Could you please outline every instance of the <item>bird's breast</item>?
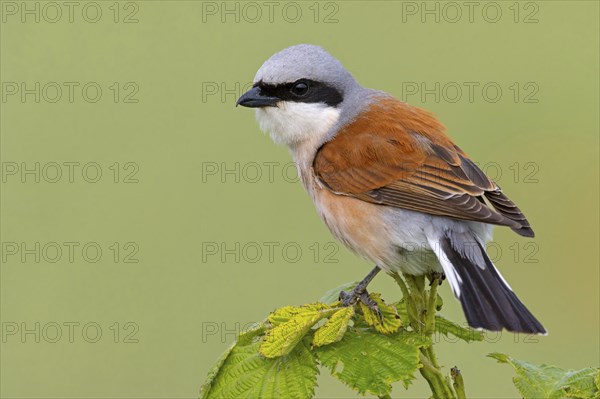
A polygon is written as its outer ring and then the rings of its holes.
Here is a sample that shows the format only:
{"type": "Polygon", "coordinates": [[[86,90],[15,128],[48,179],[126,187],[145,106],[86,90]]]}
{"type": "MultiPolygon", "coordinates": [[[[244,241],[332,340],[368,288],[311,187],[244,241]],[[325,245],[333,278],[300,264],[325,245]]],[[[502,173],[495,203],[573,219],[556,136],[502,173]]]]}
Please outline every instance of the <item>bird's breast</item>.
{"type": "Polygon", "coordinates": [[[321,183],[315,174],[312,165],[319,143],[316,139],[315,142],[293,147],[291,152],[297,167],[300,180],[315,204],[317,212],[334,237],[364,259],[381,267],[388,272],[406,271],[417,275],[429,268],[429,258],[426,263],[419,260],[420,254],[415,258],[411,253],[421,252],[422,247],[413,245],[414,242],[426,242],[421,225],[425,222],[423,216],[410,211],[370,203],[348,196],[335,193],[321,183]]]}
{"type": "Polygon", "coordinates": [[[385,208],[350,197],[336,194],[320,184],[314,176],[308,179],[307,190],[313,199],[317,212],[332,234],[354,252],[371,262],[381,265],[396,263],[394,259],[398,254],[386,231],[390,228],[386,221],[385,208]]]}
{"type": "Polygon", "coordinates": [[[334,237],[344,244],[355,253],[370,262],[379,266],[389,273],[406,272],[412,274],[421,274],[438,266],[433,253],[428,245],[424,230],[424,226],[430,222],[430,216],[411,211],[374,204],[351,197],[334,193],[319,182],[313,172],[305,169],[300,171],[303,184],[314,202],[317,212],[334,237]]]}

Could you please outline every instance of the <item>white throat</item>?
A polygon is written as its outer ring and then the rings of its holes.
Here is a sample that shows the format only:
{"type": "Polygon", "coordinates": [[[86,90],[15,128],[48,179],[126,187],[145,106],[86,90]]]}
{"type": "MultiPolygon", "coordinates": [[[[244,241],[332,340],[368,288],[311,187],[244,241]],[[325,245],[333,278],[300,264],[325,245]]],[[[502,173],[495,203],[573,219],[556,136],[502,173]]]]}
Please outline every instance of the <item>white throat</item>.
{"type": "Polygon", "coordinates": [[[308,103],[281,101],[274,107],[257,108],[256,113],[256,117],[260,127],[264,132],[268,132],[275,143],[280,144],[284,144],[290,147],[295,146],[305,141],[312,141],[315,139],[322,139],[332,126],[338,121],[340,114],[340,110],[323,103],[308,103]]]}
{"type": "Polygon", "coordinates": [[[304,186],[310,195],[314,197],[314,179],[312,171],[312,164],[317,150],[325,141],[329,131],[339,119],[340,111],[323,103],[309,103],[279,102],[279,107],[259,108],[256,114],[260,127],[263,131],[268,132],[276,143],[287,145],[296,164],[299,176],[304,186]]]}

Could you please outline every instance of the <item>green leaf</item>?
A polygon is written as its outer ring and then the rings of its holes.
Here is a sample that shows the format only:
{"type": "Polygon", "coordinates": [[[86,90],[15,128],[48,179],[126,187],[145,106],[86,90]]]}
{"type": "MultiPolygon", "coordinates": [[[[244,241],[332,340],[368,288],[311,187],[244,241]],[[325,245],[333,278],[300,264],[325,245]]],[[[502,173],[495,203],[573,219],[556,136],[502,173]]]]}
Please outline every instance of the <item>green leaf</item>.
{"type": "Polygon", "coordinates": [[[533,365],[523,361],[511,358],[510,356],[500,353],[492,353],[488,355],[502,363],[506,363],[512,365],[518,375],[513,380],[514,384],[525,399],[542,398],[554,399],[567,398],[590,399],[596,399],[600,397],[600,390],[597,382],[599,369],[595,368],[586,368],[579,370],[566,370],[550,365],[533,365]]]}
{"type": "Polygon", "coordinates": [[[442,309],[443,305],[443,301],[442,297],[438,294],[437,293],[436,300],[436,306],[435,306],[437,311],[440,311],[442,309]]]}
{"type": "Polygon", "coordinates": [[[289,321],[295,317],[301,314],[312,311],[317,311],[330,309],[332,308],[328,305],[316,302],[318,303],[307,304],[300,306],[287,306],[277,309],[269,315],[267,319],[268,323],[272,326],[277,326],[281,324],[285,323],[289,321]]]}
{"type": "Polygon", "coordinates": [[[328,317],[337,311],[337,309],[318,303],[298,307],[288,306],[277,310],[269,316],[268,321],[274,327],[268,330],[260,347],[260,353],[267,358],[273,358],[289,354],[314,325],[321,319],[328,317]]]}
{"type": "Polygon", "coordinates": [[[316,347],[327,345],[341,340],[346,332],[349,324],[350,320],[355,314],[354,307],[345,307],[335,312],[323,326],[316,330],[313,339],[313,346],[316,347]]]}
{"type": "Polygon", "coordinates": [[[401,319],[402,325],[409,325],[410,321],[409,316],[408,318],[408,313],[405,299],[403,299],[393,304],[393,306],[396,308],[397,312],[401,319]]]}
{"type": "Polygon", "coordinates": [[[204,399],[207,398],[215,379],[229,355],[238,344],[244,345],[251,341],[256,337],[264,333],[264,324],[258,323],[251,328],[241,333],[233,344],[219,357],[214,365],[209,371],[205,383],[201,386],[200,393],[200,399],[204,399]]]}
{"type": "Polygon", "coordinates": [[[331,370],[332,375],[362,394],[369,393],[380,396],[389,395],[391,391],[391,383],[401,380],[406,388],[413,378],[416,370],[421,366],[419,362],[420,348],[429,345],[430,341],[426,338],[411,332],[401,331],[394,334],[384,335],[377,333],[369,328],[349,328],[341,341],[316,349],[317,356],[322,364],[331,370]]]}
{"type": "Polygon", "coordinates": [[[356,287],[360,282],[360,281],[351,282],[345,283],[339,286],[329,290],[319,299],[319,302],[326,304],[332,304],[339,300],[339,295],[341,291],[350,291],[356,287]]]}
{"type": "Polygon", "coordinates": [[[209,371],[205,382],[200,389],[200,399],[208,399],[210,392],[217,376],[221,368],[230,354],[233,350],[236,344],[235,341],[217,360],[217,361],[209,371]]]}
{"type": "Polygon", "coordinates": [[[388,334],[396,332],[402,325],[401,319],[395,307],[387,304],[381,299],[381,295],[377,293],[373,293],[369,295],[377,304],[381,313],[381,320],[376,313],[362,302],[358,302],[367,324],[374,327],[377,331],[384,334],[388,334]]]}
{"type": "Polygon", "coordinates": [[[467,342],[477,341],[481,341],[484,339],[484,335],[482,331],[476,330],[469,327],[463,327],[458,324],[448,320],[441,316],[437,315],[435,317],[435,331],[447,336],[451,334],[460,339],[467,342]]]}
{"type": "Polygon", "coordinates": [[[263,323],[257,323],[256,325],[240,334],[237,339],[217,360],[217,361],[209,371],[205,383],[201,386],[200,393],[200,399],[207,399],[216,378],[223,365],[236,346],[237,345],[246,345],[251,342],[256,337],[263,334],[265,330],[265,327],[263,323]]]}
{"type": "Polygon", "coordinates": [[[225,354],[217,365],[211,370],[207,382],[202,386],[200,399],[262,398],[288,398],[307,399],[313,397],[318,371],[316,359],[309,349],[310,340],[308,337],[296,346],[288,355],[279,357],[275,359],[268,359],[259,355],[259,347],[262,340],[255,331],[239,337],[238,341],[225,354]]]}

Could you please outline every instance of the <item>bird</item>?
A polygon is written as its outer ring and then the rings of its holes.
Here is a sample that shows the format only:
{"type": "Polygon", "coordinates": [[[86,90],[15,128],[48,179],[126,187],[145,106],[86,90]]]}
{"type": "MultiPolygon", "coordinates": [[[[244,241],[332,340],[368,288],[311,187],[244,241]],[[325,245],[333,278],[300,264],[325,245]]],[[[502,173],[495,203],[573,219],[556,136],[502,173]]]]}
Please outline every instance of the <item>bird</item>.
{"type": "Polygon", "coordinates": [[[534,233],[524,214],[484,172],[446,135],[446,128],[432,113],[399,100],[385,92],[363,87],[340,62],[319,45],[298,44],[275,53],[258,69],[251,88],[239,97],[235,106],[254,108],[259,128],[269,134],[275,143],[287,146],[296,165],[301,182],[314,203],[317,212],[334,237],[359,256],[375,265],[369,274],[350,292],[339,293],[344,305],[350,305],[360,300],[371,306],[366,287],[381,269],[388,274],[428,275],[437,273],[447,279],[454,295],[460,302],[468,324],[471,328],[546,335],[546,330],[520,300],[495,266],[486,251],[486,245],[492,238],[493,225],[506,226],[521,236],[533,237],[534,233]]]}

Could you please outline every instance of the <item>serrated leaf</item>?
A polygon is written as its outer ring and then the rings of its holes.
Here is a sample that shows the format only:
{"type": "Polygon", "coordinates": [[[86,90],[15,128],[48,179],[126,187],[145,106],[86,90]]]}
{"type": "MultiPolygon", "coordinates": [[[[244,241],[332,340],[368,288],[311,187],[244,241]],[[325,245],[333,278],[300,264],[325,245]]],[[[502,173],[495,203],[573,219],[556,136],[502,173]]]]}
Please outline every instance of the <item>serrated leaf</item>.
{"type": "Polygon", "coordinates": [[[333,314],[337,309],[318,303],[296,307],[289,306],[279,309],[270,315],[268,320],[274,327],[268,330],[262,343],[259,350],[262,355],[268,358],[273,358],[286,355],[292,351],[296,345],[318,321],[333,314]]]}
{"type": "Polygon", "coordinates": [[[346,291],[346,292],[350,291],[356,287],[361,281],[355,281],[346,283],[339,286],[329,290],[319,299],[319,302],[326,304],[332,304],[339,300],[339,295],[341,291],[346,291]]]}
{"type": "Polygon", "coordinates": [[[381,320],[377,313],[376,313],[362,302],[358,302],[367,324],[374,327],[379,332],[385,334],[395,333],[402,325],[401,319],[395,307],[387,304],[382,300],[380,294],[376,293],[373,293],[369,295],[377,304],[381,313],[381,320]]]}
{"type": "Polygon", "coordinates": [[[244,340],[236,343],[226,355],[214,376],[202,388],[200,398],[205,399],[259,398],[288,398],[307,399],[313,397],[318,371],[316,360],[309,348],[310,341],[308,337],[295,347],[290,354],[274,359],[268,359],[259,355],[258,349],[262,338],[246,336],[244,340]]]}
{"type": "Polygon", "coordinates": [[[337,311],[332,315],[329,318],[325,324],[315,331],[313,338],[313,346],[316,347],[327,345],[341,340],[347,330],[350,320],[355,315],[354,307],[346,307],[337,311]]]}
{"type": "Polygon", "coordinates": [[[447,336],[450,334],[466,342],[481,341],[484,339],[484,335],[482,331],[476,330],[469,327],[463,327],[458,324],[448,320],[441,316],[437,315],[435,317],[435,331],[444,335],[447,336]]]}
{"type": "Polygon", "coordinates": [[[428,339],[414,333],[403,331],[388,335],[384,335],[374,332],[371,328],[365,329],[349,328],[341,341],[325,346],[316,349],[317,356],[322,364],[331,370],[332,375],[362,394],[369,393],[380,396],[389,395],[391,391],[391,382],[402,381],[406,388],[414,377],[415,371],[420,367],[419,358],[419,348],[431,344],[428,339]]]}
{"type": "Polygon", "coordinates": [[[207,399],[216,378],[221,368],[228,357],[234,348],[236,344],[235,341],[217,360],[215,364],[212,366],[207,375],[205,383],[201,386],[200,391],[200,399],[207,399]]]}
{"type": "Polygon", "coordinates": [[[254,338],[264,333],[264,323],[257,323],[257,324],[240,334],[232,345],[219,357],[214,365],[209,371],[205,382],[200,389],[200,399],[207,399],[215,380],[227,358],[228,358],[235,346],[239,344],[244,345],[251,343],[254,338]]]}
{"type": "Polygon", "coordinates": [[[317,302],[300,306],[287,306],[277,309],[268,316],[267,321],[270,325],[274,327],[287,322],[296,316],[309,312],[313,311],[318,312],[318,311],[331,309],[329,305],[317,302]]]}
{"type": "Polygon", "coordinates": [[[599,369],[591,368],[586,368],[579,370],[566,370],[550,365],[533,365],[501,353],[492,353],[488,355],[502,363],[510,364],[515,370],[518,376],[513,379],[514,384],[525,399],[542,398],[554,399],[567,398],[590,399],[596,399],[600,397],[600,390],[596,381],[599,369]]]}
{"type": "Polygon", "coordinates": [[[402,325],[407,325],[411,322],[408,316],[408,313],[405,300],[403,299],[393,304],[397,311],[397,312],[401,319],[402,325]]]}

